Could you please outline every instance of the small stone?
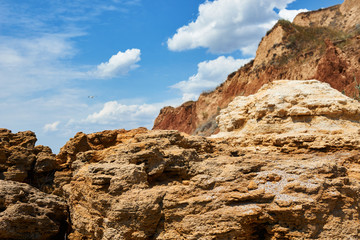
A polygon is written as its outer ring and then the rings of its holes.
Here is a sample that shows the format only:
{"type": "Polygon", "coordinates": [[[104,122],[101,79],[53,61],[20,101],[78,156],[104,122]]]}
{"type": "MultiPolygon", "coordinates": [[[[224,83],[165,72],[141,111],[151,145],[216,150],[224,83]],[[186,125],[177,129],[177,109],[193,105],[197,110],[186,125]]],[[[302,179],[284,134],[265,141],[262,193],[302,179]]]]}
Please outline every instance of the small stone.
{"type": "Polygon", "coordinates": [[[251,180],[248,185],[247,188],[250,190],[254,190],[258,188],[258,185],[255,181],[251,180]]]}

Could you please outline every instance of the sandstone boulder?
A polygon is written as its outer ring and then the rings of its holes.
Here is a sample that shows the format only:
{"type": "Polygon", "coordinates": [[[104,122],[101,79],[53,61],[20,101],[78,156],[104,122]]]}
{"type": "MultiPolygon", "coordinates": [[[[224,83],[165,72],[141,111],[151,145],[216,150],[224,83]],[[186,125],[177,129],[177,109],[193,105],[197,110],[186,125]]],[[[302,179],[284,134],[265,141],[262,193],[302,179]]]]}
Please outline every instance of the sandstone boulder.
{"type": "MultiPolygon", "coordinates": [[[[200,160],[200,156],[212,153],[213,149],[209,141],[204,138],[192,136],[185,136],[176,131],[138,131],[134,130],[132,138],[124,142],[120,141],[117,145],[102,149],[81,152],[76,149],[77,154],[69,164],[68,179],[65,183],[60,179],[54,178],[61,184],[57,186],[56,194],[63,194],[68,200],[70,208],[71,219],[74,231],[69,237],[75,239],[82,237],[89,239],[147,239],[157,233],[162,215],[162,203],[166,190],[166,186],[177,182],[186,181],[194,174],[191,170],[190,165],[200,160]]],[[[67,145],[72,145],[72,139],[67,145]]]]}
{"type": "Polygon", "coordinates": [[[27,184],[11,181],[0,180],[0,239],[37,239],[41,240],[52,239],[63,239],[68,230],[68,216],[67,205],[65,201],[59,197],[44,193],[33,187],[27,184]]]}
{"type": "Polygon", "coordinates": [[[9,130],[5,129],[0,129],[0,179],[5,180],[9,180],[28,183],[36,187],[45,191],[52,183],[54,172],[56,168],[55,154],[53,154],[50,148],[41,145],[35,146],[37,140],[35,135],[36,134],[30,131],[21,132],[14,134],[9,130]]]}
{"type": "Polygon", "coordinates": [[[246,97],[240,96],[234,99],[226,109],[222,110],[217,119],[220,129],[220,133],[212,137],[221,137],[236,138],[236,141],[243,146],[248,146],[260,144],[271,146],[279,146],[291,148],[292,147],[308,149],[319,149],[346,148],[359,149],[360,119],[360,103],[356,100],[350,98],[329,86],[329,84],[323,83],[316,80],[278,80],[263,86],[256,94],[246,97]]]}

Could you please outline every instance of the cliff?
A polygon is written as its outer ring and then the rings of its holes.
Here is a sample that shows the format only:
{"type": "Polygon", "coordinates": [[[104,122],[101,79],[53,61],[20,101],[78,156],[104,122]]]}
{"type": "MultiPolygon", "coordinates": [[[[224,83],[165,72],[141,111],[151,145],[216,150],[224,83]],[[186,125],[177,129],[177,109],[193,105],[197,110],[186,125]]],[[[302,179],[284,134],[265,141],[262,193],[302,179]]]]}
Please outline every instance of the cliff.
{"type": "Polygon", "coordinates": [[[299,14],[292,23],[281,20],[266,35],[259,44],[255,59],[237,71],[229,75],[225,82],[209,93],[201,94],[197,101],[186,103],[176,108],[167,107],[162,110],[155,121],[153,129],[174,129],[190,134],[196,134],[208,136],[218,131],[215,119],[222,109],[226,107],[236,96],[247,96],[254,93],[265,84],[275,80],[286,79],[300,80],[305,79],[315,79],[328,83],[336,89],[353,98],[359,98],[358,84],[360,77],[360,56],[359,52],[360,44],[360,31],[358,23],[360,22],[360,1],[346,0],[343,4],[321,10],[299,14]]]}
{"type": "Polygon", "coordinates": [[[360,144],[359,138],[360,114],[360,103],[356,100],[350,98],[330,87],[330,85],[316,80],[278,80],[265,85],[255,94],[247,97],[241,96],[237,97],[229,104],[227,108],[223,109],[217,118],[221,132],[211,137],[233,138],[243,147],[259,144],[265,147],[280,146],[287,152],[291,151],[292,146],[295,150],[304,149],[320,149],[329,151],[332,148],[346,149],[347,142],[356,145],[360,144]]]}
{"type": "Polygon", "coordinates": [[[358,53],[360,38],[352,23],[357,16],[359,2],[348,0],[341,5],[309,13],[300,14],[292,23],[280,20],[261,42],[255,60],[230,75],[223,84],[210,93],[202,94],[197,102],[188,102],[177,108],[168,107],[163,109],[156,122],[156,126],[176,127],[184,132],[174,130],[120,129],[87,134],[79,132],[62,147],[59,154],[53,154],[48,146],[36,146],[36,134],[30,131],[14,133],[6,129],[0,129],[0,239],[38,240],[55,239],[83,240],[98,239],[104,240],[127,239],[131,240],[210,239],[268,240],[283,239],[360,239],[360,147],[359,58],[358,53]],[[214,133],[211,137],[189,135],[183,132],[197,133],[207,135],[214,133]],[[335,24],[331,19],[344,20],[344,25],[335,24]],[[321,81],[309,80],[314,76],[321,81]]]}
{"type": "Polygon", "coordinates": [[[67,142],[55,158],[43,147],[34,146],[36,138],[33,132],[12,133],[8,130],[1,129],[0,208],[0,239],[130,239],[144,240],[149,239],[241,239],[358,239],[360,224],[359,206],[360,188],[360,132],[359,103],[325,84],[315,80],[292,81],[282,80],[265,85],[254,95],[237,97],[222,111],[217,119],[220,129],[218,134],[209,138],[189,135],[172,130],[148,130],[144,128],[129,130],[113,130],[89,134],[79,133],[67,142]],[[47,153],[52,166],[46,186],[36,184],[32,186],[29,176],[39,175],[40,153],[47,153]],[[21,171],[23,178],[13,178],[11,173],[21,171]]]}

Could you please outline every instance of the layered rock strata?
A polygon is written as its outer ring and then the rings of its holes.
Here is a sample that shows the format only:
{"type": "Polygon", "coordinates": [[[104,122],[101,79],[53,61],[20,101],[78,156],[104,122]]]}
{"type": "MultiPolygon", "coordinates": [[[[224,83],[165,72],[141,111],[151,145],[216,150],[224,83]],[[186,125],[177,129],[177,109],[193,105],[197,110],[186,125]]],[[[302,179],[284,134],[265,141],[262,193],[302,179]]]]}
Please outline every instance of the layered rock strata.
{"type": "Polygon", "coordinates": [[[181,134],[175,131],[145,131],[134,135],[131,141],[101,150],[79,152],[71,165],[72,174],[69,182],[61,187],[70,208],[70,213],[73,231],[67,239],[237,239],[355,239],[360,237],[359,205],[360,177],[359,151],[355,150],[347,151],[336,148],[335,152],[324,152],[313,150],[296,154],[288,154],[264,148],[243,148],[229,140],[219,139],[213,140],[181,134]]]}
{"type": "Polygon", "coordinates": [[[0,238],[6,239],[182,239],[356,239],[360,237],[359,197],[360,191],[360,152],[355,144],[349,149],[344,142],[328,142],[328,149],[303,148],[299,145],[276,145],[269,148],[255,142],[253,146],[242,147],[235,138],[208,139],[197,136],[191,136],[174,131],[149,131],[142,128],[129,131],[121,130],[108,131],[86,135],[80,132],[64,146],[57,158],[56,166],[61,166],[56,172],[52,188],[59,196],[43,193],[25,183],[10,181],[0,181],[0,238]],[[295,148],[302,149],[300,154],[295,148]]]}
{"type": "Polygon", "coordinates": [[[286,147],[288,151],[290,146],[314,149],[345,148],[358,148],[360,141],[360,103],[356,100],[350,98],[329,86],[331,85],[314,80],[279,80],[265,85],[255,94],[247,97],[241,96],[236,98],[223,110],[217,118],[220,130],[218,134],[212,137],[227,137],[234,138],[243,146],[260,144],[286,147]]]}

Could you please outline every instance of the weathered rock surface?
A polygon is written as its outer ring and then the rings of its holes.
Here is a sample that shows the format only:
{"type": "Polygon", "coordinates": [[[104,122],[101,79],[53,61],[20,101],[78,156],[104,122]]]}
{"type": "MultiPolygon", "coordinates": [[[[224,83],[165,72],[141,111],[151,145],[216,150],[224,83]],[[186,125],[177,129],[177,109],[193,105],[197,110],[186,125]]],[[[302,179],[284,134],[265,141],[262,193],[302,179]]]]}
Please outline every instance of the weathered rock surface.
{"type": "MultiPolygon", "coordinates": [[[[181,182],[189,179],[193,175],[190,171],[190,165],[200,160],[200,155],[205,155],[213,152],[213,146],[206,139],[198,137],[186,137],[175,131],[157,131],[151,132],[140,129],[127,132],[134,134],[132,140],[101,150],[79,152],[71,163],[69,171],[71,173],[69,183],[61,186],[57,192],[64,193],[69,202],[74,232],[69,238],[77,239],[81,236],[90,239],[147,239],[157,233],[162,216],[163,200],[166,193],[166,188],[176,182],[181,182]]],[[[74,145],[70,140],[67,146],[74,145]]],[[[77,141],[76,136],[72,141],[77,141]]]]}
{"type": "Polygon", "coordinates": [[[34,186],[44,190],[52,183],[54,171],[56,167],[55,154],[53,154],[50,148],[40,145],[35,147],[36,138],[35,133],[29,131],[21,132],[14,134],[9,130],[5,129],[0,129],[0,180],[9,180],[28,183],[34,186]]]}
{"type": "Polygon", "coordinates": [[[301,81],[291,81],[281,80],[264,85],[257,94],[246,97],[237,97],[218,117],[221,132],[213,139],[191,136],[174,131],[148,131],[144,129],[136,129],[131,131],[98,133],[90,135],[78,134],[63,149],[57,160],[65,159],[64,171],[68,174],[66,183],[56,187],[57,192],[63,194],[68,201],[73,230],[68,239],[358,239],[360,235],[359,197],[360,191],[360,163],[359,138],[360,104],[324,83],[315,80],[301,81]],[[116,134],[117,143],[105,146],[84,148],[79,142],[92,142],[95,136],[107,135],[116,134]]]}
{"type": "MultiPolygon", "coordinates": [[[[231,141],[224,139],[209,139],[181,134],[176,131],[149,131],[142,129],[125,132],[132,137],[111,147],[79,151],[68,163],[70,175],[67,183],[60,186],[58,192],[63,193],[69,204],[72,227],[69,239],[347,239],[356,239],[360,236],[359,205],[358,200],[360,192],[360,152],[356,150],[346,151],[342,149],[332,152],[321,152],[314,150],[299,154],[287,154],[257,145],[252,148],[243,148],[231,141]]],[[[76,136],[65,145],[74,147],[79,140],[76,136]]]]}
{"type": "MultiPolygon", "coordinates": [[[[57,157],[57,170],[52,188],[58,196],[42,193],[28,184],[11,181],[0,181],[0,239],[65,239],[123,239],[300,239],[358,239],[360,235],[359,197],[360,193],[360,152],[355,145],[320,149],[316,148],[299,151],[294,150],[304,148],[300,145],[275,145],[268,149],[266,142],[254,142],[244,147],[234,138],[209,139],[197,136],[191,136],[175,131],[151,131],[141,128],[128,131],[122,130],[106,131],[87,135],[80,132],[66,144],[57,157]]],[[[316,103],[312,95],[320,99],[322,95],[310,92],[302,99],[303,89],[294,90],[293,104],[308,100],[316,103]]],[[[329,102],[338,107],[353,104],[353,100],[333,95],[329,102]]],[[[325,91],[328,86],[315,81],[307,81],[307,90],[312,91],[317,86],[325,91]]],[[[277,96],[283,94],[290,98],[289,94],[267,87],[277,96]]],[[[277,118],[270,109],[262,118],[277,118]]],[[[342,119],[333,118],[334,124],[342,119]]],[[[258,136],[262,134],[260,127],[258,136]]],[[[282,81],[291,84],[295,82],[282,81]]]]}
{"type": "Polygon", "coordinates": [[[294,23],[301,26],[324,27],[332,27],[344,30],[348,30],[353,28],[357,24],[360,22],[360,16],[357,14],[360,9],[360,5],[359,1],[355,0],[344,0],[343,4],[330,7],[311,12],[307,12],[301,13],[294,18],[294,23]]]}
{"type": "Polygon", "coordinates": [[[256,93],[263,85],[275,80],[288,79],[298,80],[313,79],[328,83],[334,88],[353,98],[359,98],[359,92],[357,88],[360,82],[360,56],[359,52],[360,46],[360,16],[360,2],[356,0],[345,0],[343,4],[329,8],[299,14],[295,19],[294,24],[281,20],[264,37],[260,43],[255,59],[235,72],[229,75],[225,82],[209,93],[201,94],[197,101],[186,103],[176,108],[168,107],[163,109],[155,121],[153,129],[168,129],[179,130],[191,134],[200,134],[206,136],[212,135],[218,131],[215,119],[221,109],[226,107],[236,96],[246,96],[256,93]]]}
{"type": "Polygon", "coordinates": [[[71,139],[61,149],[59,153],[56,157],[56,162],[57,170],[54,175],[54,184],[52,188],[52,193],[59,195],[63,195],[62,186],[66,184],[71,180],[72,174],[72,168],[74,164],[73,162],[77,160],[75,164],[82,164],[81,160],[77,159],[77,154],[80,154],[81,158],[86,159],[88,155],[95,159],[97,158],[96,151],[94,150],[100,150],[116,145],[120,143],[125,143],[133,141],[133,137],[137,134],[148,130],[144,128],[139,128],[133,130],[127,131],[123,129],[115,130],[106,130],[102,132],[94,133],[88,135],[81,132],[78,133],[71,139]],[[86,153],[84,156],[84,151],[86,153]]]}
{"type": "Polygon", "coordinates": [[[33,187],[27,184],[11,181],[0,180],[0,239],[37,239],[41,240],[52,239],[63,239],[68,229],[68,214],[66,201],[59,197],[44,193],[33,187]]]}
{"type": "Polygon", "coordinates": [[[255,60],[228,76],[227,81],[210,93],[202,94],[198,101],[185,103],[179,108],[164,108],[155,122],[154,129],[178,129],[188,133],[211,134],[221,129],[216,138],[205,138],[172,131],[139,129],[106,131],[90,134],[78,133],[64,146],[56,157],[47,146],[35,146],[36,136],[30,131],[14,134],[5,129],[0,129],[0,239],[68,239],[72,240],[99,239],[167,239],[199,240],[220,239],[360,239],[360,141],[359,135],[360,107],[358,102],[331,88],[330,86],[354,98],[359,98],[360,38],[356,24],[360,13],[359,0],[346,0],[342,5],[300,15],[295,19],[296,25],[281,20],[261,41],[255,60]],[[305,81],[272,81],[276,79],[314,79],[314,76],[327,85],[315,80],[305,81]],[[219,129],[215,118],[219,114],[219,129]]]}
{"type": "Polygon", "coordinates": [[[258,93],[247,97],[241,96],[234,99],[226,109],[222,110],[217,119],[219,123],[220,131],[215,137],[228,137],[235,138],[242,146],[259,144],[264,145],[282,146],[287,152],[293,145],[296,149],[300,147],[307,149],[329,149],[334,148],[345,149],[358,149],[360,145],[360,103],[331,88],[329,84],[323,83],[316,80],[305,80],[301,81],[279,80],[263,86],[258,93]]]}

